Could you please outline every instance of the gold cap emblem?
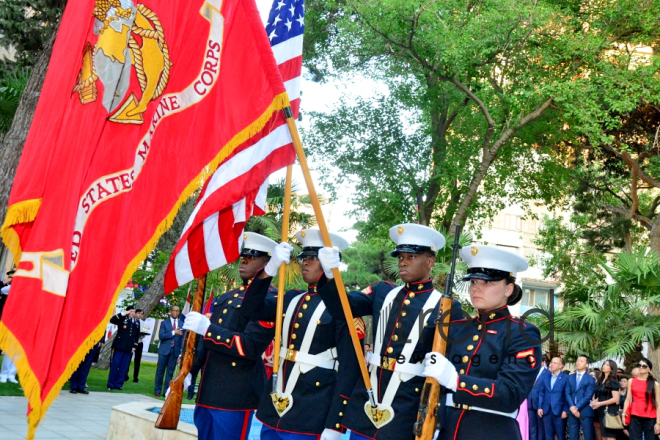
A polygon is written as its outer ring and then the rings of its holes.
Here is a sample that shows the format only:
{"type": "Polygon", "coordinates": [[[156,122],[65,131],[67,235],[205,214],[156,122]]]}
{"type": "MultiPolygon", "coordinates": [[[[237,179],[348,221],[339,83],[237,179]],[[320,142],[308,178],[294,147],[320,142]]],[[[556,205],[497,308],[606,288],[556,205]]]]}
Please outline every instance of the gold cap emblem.
{"type": "Polygon", "coordinates": [[[476,246],[472,246],[471,249],[471,254],[472,256],[476,256],[478,254],[479,250],[476,246]]]}
{"type": "Polygon", "coordinates": [[[306,234],[307,233],[303,230],[301,233],[301,238],[305,238],[306,234]]]}
{"type": "Polygon", "coordinates": [[[400,235],[404,232],[404,228],[401,226],[400,225],[397,229],[398,234],[400,235]]]}

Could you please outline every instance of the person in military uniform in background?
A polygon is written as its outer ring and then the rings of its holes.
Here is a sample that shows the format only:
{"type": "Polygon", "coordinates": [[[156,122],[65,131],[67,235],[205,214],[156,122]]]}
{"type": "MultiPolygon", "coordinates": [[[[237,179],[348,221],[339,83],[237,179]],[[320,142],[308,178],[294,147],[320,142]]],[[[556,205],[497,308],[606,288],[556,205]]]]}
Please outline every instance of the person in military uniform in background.
{"type": "MultiPolygon", "coordinates": [[[[334,319],[317,293],[319,280],[333,277],[332,273],[324,273],[318,258],[318,251],[323,245],[320,231],[305,229],[295,235],[304,248],[298,257],[303,279],[308,285],[307,291],[291,290],[285,293],[281,352],[275,394],[271,394],[273,383],[272,378],[257,410],[257,417],[263,424],[261,440],[291,440],[314,439],[338,440],[342,433],[342,420],[349,395],[359,375],[358,361],[345,322],[334,319]],[[341,374],[337,373],[337,366],[341,374]]],[[[274,321],[276,313],[276,299],[264,296],[274,273],[267,269],[259,274],[247,290],[242,312],[247,318],[274,321]]],[[[348,247],[347,241],[335,234],[330,234],[332,244],[341,251],[348,247]]],[[[277,248],[282,250],[282,258],[275,261],[277,268],[282,260],[288,260],[291,248],[287,243],[280,243],[277,248]]]]}
{"type": "Polygon", "coordinates": [[[109,391],[114,389],[123,390],[123,384],[128,372],[132,355],[137,346],[139,337],[139,326],[136,326],[135,319],[135,306],[129,306],[123,311],[115,315],[110,319],[110,323],[117,325],[117,329],[116,336],[112,345],[112,359],[108,377],[107,386],[109,391]]]}
{"type": "Polygon", "coordinates": [[[517,272],[527,270],[528,262],[519,255],[491,246],[477,245],[461,249],[460,256],[469,266],[468,273],[462,280],[470,282],[469,290],[471,302],[479,313],[473,318],[454,323],[449,329],[451,346],[445,356],[435,352],[427,355],[424,375],[435,378],[447,391],[445,398],[445,418],[440,440],[472,440],[477,439],[502,440],[522,439],[516,418],[519,407],[529,395],[541,366],[541,349],[540,332],[534,325],[520,321],[510,315],[508,306],[518,303],[522,296],[522,290],[515,282],[517,272]]]}
{"type": "MultiPolygon", "coordinates": [[[[398,258],[399,276],[405,284],[400,286],[384,281],[358,292],[348,292],[348,299],[354,316],[373,315],[373,354],[369,358],[371,381],[381,418],[373,421],[370,402],[364,383],[358,380],[345,409],[343,425],[351,431],[351,439],[405,440],[414,438],[413,427],[416,422],[421,390],[425,380],[423,376],[425,354],[431,351],[441,295],[434,287],[431,278],[431,271],[435,264],[437,251],[445,246],[445,238],[432,228],[416,224],[402,224],[390,228],[389,235],[396,246],[391,255],[398,258]]],[[[318,291],[335,318],[345,320],[344,315],[334,279],[318,291]]],[[[319,253],[319,258],[326,272],[339,264],[336,250],[324,247],[319,253]]],[[[462,318],[460,302],[453,301],[452,317],[462,318]]]]}
{"type": "MultiPolygon", "coordinates": [[[[266,375],[261,356],[274,337],[274,324],[270,322],[245,319],[240,313],[246,289],[256,274],[268,264],[277,243],[259,234],[245,232],[239,272],[244,284],[215,298],[211,318],[195,312],[188,313],[183,328],[197,333],[203,336],[195,362],[203,365],[194,415],[194,421],[201,440],[243,440],[248,436],[253,415],[266,388],[266,375]]],[[[275,297],[277,290],[271,286],[266,285],[267,297],[275,297]]],[[[268,273],[274,274],[279,267],[278,263],[267,268],[268,273]]]]}

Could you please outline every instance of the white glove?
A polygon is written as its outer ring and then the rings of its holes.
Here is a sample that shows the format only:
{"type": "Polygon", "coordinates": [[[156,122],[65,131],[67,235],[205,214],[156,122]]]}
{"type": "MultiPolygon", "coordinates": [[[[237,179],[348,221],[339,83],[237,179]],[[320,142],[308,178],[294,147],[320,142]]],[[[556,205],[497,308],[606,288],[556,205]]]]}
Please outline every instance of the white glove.
{"type": "Polygon", "coordinates": [[[291,254],[293,247],[287,243],[283,242],[276,246],[273,250],[272,255],[268,263],[265,267],[264,270],[267,275],[271,277],[276,275],[282,263],[289,263],[291,254]]]}
{"type": "Polygon", "coordinates": [[[210,320],[205,316],[197,312],[189,312],[182,327],[183,329],[192,331],[200,335],[205,335],[206,331],[210,325],[210,320]]]}
{"type": "Polygon", "coordinates": [[[443,355],[437,352],[431,352],[426,354],[425,359],[425,367],[423,372],[423,376],[435,378],[441,385],[455,392],[457,388],[458,374],[454,365],[443,355]]]}
{"type": "Polygon", "coordinates": [[[338,268],[340,264],[340,257],[338,248],[324,247],[318,251],[318,258],[321,263],[323,269],[325,274],[328,279],[333,279],[334,277],[332,270],[334,268],[338,268]]]}
{"type": "Polygon", "coordinates": [[[342,433],[331,429],[326,428],[322,433],[320,439],[321,440],[340,440],[342,433]]]}

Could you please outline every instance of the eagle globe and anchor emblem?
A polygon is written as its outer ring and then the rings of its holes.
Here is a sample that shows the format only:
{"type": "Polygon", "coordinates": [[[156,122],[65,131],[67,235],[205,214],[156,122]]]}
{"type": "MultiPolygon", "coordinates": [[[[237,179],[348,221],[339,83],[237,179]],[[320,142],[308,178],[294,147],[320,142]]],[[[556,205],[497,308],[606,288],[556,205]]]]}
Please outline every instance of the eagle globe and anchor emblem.
{"type": "Polygon", "coordinates": [[[94,33],[99,36],[94,48],[88,41],[83,50],[82,66],[79,75],[78,83],[74,88],[83,104],[95,103],[98,98],[97,80],[103,84],[103,95],[100,100],[107,111],[111,122],[130,124],[142,124],[144,120],[142,115],[151,101],[161,96],[168,82],[172,65],[163,29],[158,16],[143,4],[134,4],[132,0],[96,0],[93,13],[94,19],[94,33]],[[134,68],[141,92],[140,98],[129,92],[132,76],[132,68],[134,68]]]}

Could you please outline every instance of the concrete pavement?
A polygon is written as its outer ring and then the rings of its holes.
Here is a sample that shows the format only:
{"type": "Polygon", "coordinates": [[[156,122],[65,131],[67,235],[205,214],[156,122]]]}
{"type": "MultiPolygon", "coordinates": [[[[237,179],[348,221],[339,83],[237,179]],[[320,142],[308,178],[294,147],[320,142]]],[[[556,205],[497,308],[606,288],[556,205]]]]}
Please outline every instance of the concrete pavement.
{"type": "MultiPolygon", "coordinates": [[[[83,439],[90,440],[105,439],[108,428],[112,407],[121,404],[131,402],[153,402],[161,406],[163,402],[143,395],[101,392],[93,392],[88,395],[71,394],[67,391],[62,391],[59,398],[54,401],[38,428],[36,432],[36,439],[83,439]]],[[[8,396],[0,397],[0,439],[4,440],[25,439],[27,434],[27,401],[26,397],[8,396]]]]}

